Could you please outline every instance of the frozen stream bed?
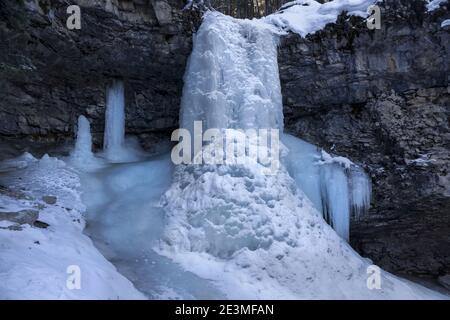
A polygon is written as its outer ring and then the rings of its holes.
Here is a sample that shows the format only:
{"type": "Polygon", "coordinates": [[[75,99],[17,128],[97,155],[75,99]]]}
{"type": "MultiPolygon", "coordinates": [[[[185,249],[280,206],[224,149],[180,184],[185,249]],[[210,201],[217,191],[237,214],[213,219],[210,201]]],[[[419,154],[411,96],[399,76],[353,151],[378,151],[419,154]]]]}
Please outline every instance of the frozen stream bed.
{"type": "Polygon", "coordinates": [[[153,248],[162,235],[164,224],[164,213],[159,203],[161,196],[169,187],[173,169],[169,155],[163,155],[149,161],[126,164],[116,164],[106,168],[100,169],[94,173],[82,174],[83,201],[87,206],[86,216],[87,222],[87,227],[85,231],[92,239],[101,252],[116,266],[119,271],[134,283],[135,287],[151,299],[208,299],[225,297],[214,286],[211,282],[182,269],[179,265],[167,258],[156,253],[153,248]]]}

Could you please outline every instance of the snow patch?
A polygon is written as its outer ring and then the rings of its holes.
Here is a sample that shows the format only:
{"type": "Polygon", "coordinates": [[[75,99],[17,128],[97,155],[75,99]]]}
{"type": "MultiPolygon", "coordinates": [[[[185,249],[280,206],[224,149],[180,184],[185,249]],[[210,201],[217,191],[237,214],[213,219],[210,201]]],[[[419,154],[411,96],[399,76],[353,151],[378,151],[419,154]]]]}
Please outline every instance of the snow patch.
{"type": "Polygon", "coordinates": [[[23,225],[21,231],[0,229],[0,299],[140,299],[145,298],[132,285],[129,281],[117,272],[113,265],[106,260],[97,250],[90,239],[82,233],[85,223],[82,213],[86,210],[80,199],[80,182],[77,174],[62,161],[46,156],[39,160],[26,155],[13,161],[21,161],[26,158],[28,164],[26,168],[5,173],[0,179],[1,183],[8,186],[11,190],[25,194],[24,199],[18,199],[10,196],[0,195],[0,206],[5,210],[16,210],[31,207],[39,211],[39,220],[50,225],[44,229],[23,225]],[[81,289],[70,290],[66,285],[68,277],[67,268],[72,265],[78,265],[81,270],[81,289]],[[58,199],[55,205],[49,205],[40,200],[43,196],[53,195],[58,199]]]}

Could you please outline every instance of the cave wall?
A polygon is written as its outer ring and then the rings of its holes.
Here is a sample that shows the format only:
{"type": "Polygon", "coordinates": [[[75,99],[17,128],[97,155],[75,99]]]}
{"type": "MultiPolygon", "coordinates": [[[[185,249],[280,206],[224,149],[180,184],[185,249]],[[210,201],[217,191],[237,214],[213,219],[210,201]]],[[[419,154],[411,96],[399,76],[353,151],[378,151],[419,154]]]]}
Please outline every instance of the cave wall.
{"type": "Polygon", "coordinates": [[[363,166],[371,176],[373,184],[372,212],[361,220],[352,222],[351,240],[353,247],[363,255],[390,271],[418,276],[425,275],[439,276],[450,272],[450,134],[449,127],[450,105],[449,70],[450,36],[449,28],[441,28],[441,22],[449,17],[448,4],[431,14],[425,14],[424,1],[385,0],[382,6],[382,30],[369,30],[362,19],[341,16],[336,25],[330,25],[323,30],[304,39],[292,34],[283,39],[280,46],[279,62],[285,112],[286,130],[334,153],[346,156],[363,166]]]}
{"type": "Polygon", "coordinates": [[[126,132],[137,136],[148,149],[167,134],[178,125],[178,112],[183,83],[182,79],[187,58],[191,51],[192,33],[196,19],[181,11],[184,5],[183,0],[95,0],[70,1],[81,6],[81,30],[70,30],[66,27],[68,3],[62,0],[1,0],[0,13],[0,122],[0,158],[7,158],[27,150],[38,154],[44,152],[64,152],[73,142],[76,120],[80,114],[86,115],[91,122],[95,145],[101,147],[103,136],[106,86],[116,78],[124,79],[126,95],[126,132]]]}

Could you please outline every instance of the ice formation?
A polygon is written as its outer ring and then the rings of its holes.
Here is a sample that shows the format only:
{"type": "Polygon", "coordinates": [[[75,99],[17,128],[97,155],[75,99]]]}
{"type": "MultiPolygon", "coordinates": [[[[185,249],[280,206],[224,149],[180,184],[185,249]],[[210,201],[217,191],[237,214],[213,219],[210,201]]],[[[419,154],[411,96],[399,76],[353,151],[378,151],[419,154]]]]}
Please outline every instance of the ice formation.
{"type": "Polygon", "coordinates": [[[277,60],[272,58],[277,55],[278,38],[273,33],[271,26],[261,23],[259,28],[254,27],[255,22],[244,22],[240,24],[211,24],[207,18],[205,22],[208,26],[207,31],[198,33],[195,37],[195,52],[202,52],[197,56],[192,54],[188,63],[188,71],[185,75],[183,94],[181,105],[181,127],[193,131],[192,127],[195,120],[203,121],[204,131],[210,128],[253,129],[264,128],[283,129],[282,101],[279,78],[277,60]],[[216,37],[216,33],[224,33],[223,37],[216,37]],[[215,51],[211,51],[211,46],[215,46],[215,51]],[[230,34],[236,37],[224,37],[230,34]]]}
{"type": "Polygon", "coordinates": [[[119,81],[115,81],[107,90],[106,110],[105,119],[104,148],[105,154],[107,158],[113,161],[119,159],[123,151],[125,135],[125,111],[124,88],[123,82],[119,81]]]}
{"type": "MultiPolygon", "coordinates": [[[[400,298],[422,298],[433,297],[433,292],[382,272],[381,277],[383,284],[379,290],[370,290],[366,283],[369,263],[352,250],[325,222],[314,205],[325,198],[326,212],[338,212],[332,223],[339,225],[347,224],[351,205],[358,208],[367,201],[367,194],[357,192],[352,188],[367,182],[360,173],[352,174],[352,166],[345,168],[339,164],[340,160],[316,164],[315,155],[320,152],[310,145],[292,139],[288,144],[294,160],[298,157],[298,161],[285,162],[274,176],[264,174],[264,166],[259,163],[239,165],[180,165],[175,168],[173,183],[162,199],[166,220],[162,240],[156,249],[200,278],[212,280],[215,286],[229,298],[400,298]],[[310,193],[312,200],[308,199],[306,192],[310,193]],[[300,159],[308,159],[304,164],[300,159]],[[294,178],[289,173],[290,168],[294,178]]],[[[282,128],[282,110],[276,51],[277,37],[269,26],[258,21],[238,20],[216,13],[207,13],[194,41],[194,46],[186,72],[181,114],[183,127],[192,128],[192,120],[202,120],[205,127],[282,128]]]]}
{"type": "Polygon", "coordinates": [[[73,154],[74,157],[84,158],[85,157],[93,157],[92,148],[92,138],[90,128],[90,124],[86,117],[81,115],[78,119],[78,125],[76,142],[75,147],[73,154]]]}
{"type": "Polygon", "coordinates": [[[88,169],[97,168],[100,164],[100,159],[96,158],[92,150],[92,139],[89,120],[84,116],[80,115],[78,119],[77,128],[77,133],[76,138],[75,147],[70,156],[69,160],[71,164],[78,168],[85,169],[90,170],[88,169]]]}
{"type": "Polygon", "coordinates": [[[18,157],[10,159],[5,160],[0,162],[0,173],[2,172],[6,172],[19,169],[23,169],[27,167],[32,163],[36,161],[36,160],[30,153],[26,152],[25,153],[18,157]]]}
{"type": "Polygon", "coordinates": [[[84,174],[81,179],[84,187],[83,200],[88,206],[86,216],[89,223],[86,231],[94,241],[99,249],[109,260],[113,261],[118,270],[128,278],[133,279],[134,285],[150,299],[207,299],[225,297],[207,279],[203,279],[185,270],[181,266],[167,258],[156,253],[153,248],[162,235],[165,222],[164,211],[158,203],[162,195],[170,186],[173,167],[168,154],[155,157],[150,161],[130,164],[122,164],[101,170],[94,175],[90,174],[84,174]]]}
{"type": "Polygon", "coordinates": [[[107,89],[105,120],[104,143],[104,150],[103,155],[110,163],[118,163],[138,161],[145,157],[137,142],[131,138],[126,139],[125,134],[125,100],[124,83],[120,80],[115,80],[107,89]]]}
{"type": "Polygon", "coordinates": [[[290,151],[284,158],[284,162],[289,173],[300,188],[312,202],[317,210],[322,213],[327,222],[332,226],[341,237],[347,240],[349,239],[350,218],[358,218],[368,210],[370,205],[371,185],[370,180],[366,173],[358,166],[353,163],[348,159],[343,157],[334,157],[322,150],[298,138],[285,134],[282,141],[290,151]]]}

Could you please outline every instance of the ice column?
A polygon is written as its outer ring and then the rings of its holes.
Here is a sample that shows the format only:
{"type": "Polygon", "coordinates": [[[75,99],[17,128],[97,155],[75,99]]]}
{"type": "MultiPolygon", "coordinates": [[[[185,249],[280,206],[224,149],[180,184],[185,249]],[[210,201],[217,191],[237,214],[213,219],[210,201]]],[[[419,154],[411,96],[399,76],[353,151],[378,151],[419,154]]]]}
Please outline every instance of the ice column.
{"type": "Polygon", "coordinates": [[[122,81],[114,81],[112,85],[108,88],[106,100],[105,130],[104,135],[104,149],[106,157],[111,160],[119,159],[124,151],[123,149],[125,134],[125,109],[124,86],[122,81]]]}
{"type": "Polygon", "coordinates": [[[88,120],[84,115],[80,115],[78,119],[78,126],[76,142],[74,150],[72,153],[71,157],[78,162],[82,162],[88,159],[92,159],[94,156],[92,152],[92,138],[90,128],[90,124],[88,120]]]}

